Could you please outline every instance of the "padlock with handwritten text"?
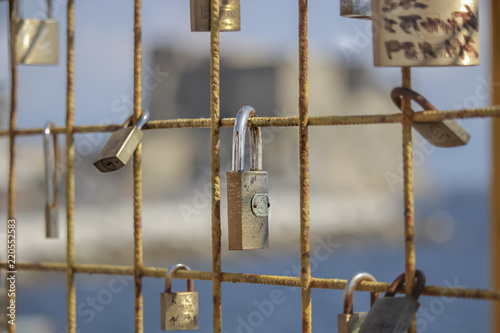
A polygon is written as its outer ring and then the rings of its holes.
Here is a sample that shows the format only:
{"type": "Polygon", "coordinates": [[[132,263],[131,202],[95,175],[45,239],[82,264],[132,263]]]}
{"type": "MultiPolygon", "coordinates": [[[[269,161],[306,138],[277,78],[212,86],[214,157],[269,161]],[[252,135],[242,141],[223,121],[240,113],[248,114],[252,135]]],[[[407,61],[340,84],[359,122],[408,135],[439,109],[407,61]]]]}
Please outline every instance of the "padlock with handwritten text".
{"type": "Polygon", "coordinates": [[[340,0],[340,4],[341,16],[345,17],[363,19],[371,19],[371,0],[340,0]]]}
{"type": "Polygon", "coordinates": [[[198,293],[194,291],[194,284],[192,280],[187,280],[187,292],[171,292],[172,275],[178,270],[191,270],[187,265],[178,264],[169,268],[165,282],[165,293],[161,293],[160,297],[161,319],[161,330],[165,331],[184,330],[193,330],[198,329],[199,325],[198,320],[198,293]]]}
{"type": "Polygon", "coordinates": [[[59,61],[59,23],[52,18],[52,0],[47,0],[47,15],[46,19],[32,18],[21,18],[20,15],[21,0],[18,0],[14,2],[16,17],[14,21],[13,33],[15,33],[15,49],[16,61],[18,64],[31,65],[56,65],[59,61]]]}
{"type": "Polygon", "coordinates": [[[479,0],[464,1],[460,0],[433,1],[429,0],[372,0],[373,40],[374,62],[375,66],[467,66],[480,64],[479,15],[479,0]]]}
{"type": "MultiPolygon", "coordinates": [[[[363,281],[367,281],[376,282],[375,278],[371,274],[367,273],[358,273],[349,279],[345,286],[343,299],[344,303],[344,309],[343,314],[338,315],[338,333],[358,333],[361,326],[367,316],[368,312],[353,313],[353,297],[354,291],[356,287],[359,283],[363,281]]],[[[379,296],[379,293],[371,293],[371,306],[379,296]]]]}
{"type": "Polygon", "coordinates": [[[267,249],[269,245],[269,233],[268,218],[270,205],[268,195],[268,173],[262,170],[262,140],[260,127],[250,127],[250,171],[244,171],[244,157],[245,137],[248,118],[256,116],[255,110],[248,105],[239,110],[237,115],[233,133],[233,140],[232,171],[227,172],[228,225],[229,243],[229,250],[267,249]]]}
{"type": "Polygon", "coordinates": [[[425,276],[420,270],[416,270],[416,283],[411,294],[404,297],[395,297],[395,294],[403,288],[405,281],[405,274],[400,275],[391,285],[383,298],[377,299],[361,326],[359,333],[403,333],[407,332],[415,315],[420,305],[418,300],[425,287],[425,276]]]}
{"type": "Polygon", "coordinates": [[[149,119],[149,111],[145,110],[135,126],[130,124],[132,118],[129,118],[123,126],[123,127],[114,132],[108,140],[94,162],[94,164],[102,173],[107,172],[116,171],[126,165],[141,142],[144,134],[141,129],[149,119]]]}
{"type": "MultiPolygon", "coordinates": [[[[241,27],[240,8],[240,0],[220,0],[219,23],[220,31],[240,31],[241,27]]],[[[210,19],[211,7],[210,0],[190,0],[191,20],[191,31],[210,31],[210,19]]]]}

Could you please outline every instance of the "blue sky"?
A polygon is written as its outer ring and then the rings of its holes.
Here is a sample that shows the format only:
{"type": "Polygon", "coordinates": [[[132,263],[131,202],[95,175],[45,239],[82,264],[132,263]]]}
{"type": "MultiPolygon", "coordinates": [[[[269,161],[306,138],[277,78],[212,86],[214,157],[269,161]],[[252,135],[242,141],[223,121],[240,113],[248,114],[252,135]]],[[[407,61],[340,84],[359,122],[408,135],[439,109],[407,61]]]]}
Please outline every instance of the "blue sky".
{"type": "MultiPolygon", "coordinates": [[[[98,123],[104,117],[115,120],[110,108],[111,102],[122,94],[132,91],[133,9],[133,0],[78,0],[76,4],[76,124],[98,123]]],[[[298,14],[297,1],[285,0],[242,0],[242,31],[221,34],[221,52],[242,51],[255,56],[279,56],[285,53],[293,54],[297,52],[298,14]]],[[[413,69],[413,88],[425,96],[439,108],[445,110],[463,107],[481,107],[490,105],[489,93],[484,83],[488,81],[490,69],[489,1],[480,1],[481,45],[481,67],[417,68],[413,69]]],[[[54,67],[19,67],[19,77],[22,84],[19,91],[19,127],[41,127],[49,118],[59,125],[64,124],[65,104],[65,66],[64,56],[65,0],[54,1],[55,17],[61,21],[61,65],[54,67]]],[[[472,189],[487,190],[489,181],[490,124],[488,120],[468,120],[461,123],[473,136],[468,147],[448,150],[438,149],[426,161],[438,186],[454,189],[472,189]]],[[[158,45],[177,46],[201,56],[208,53],[209,33],[191,33],[189,22],[189,0],[143,0],[143,34],[144,62],[148,64],[148,52],[158,45]]],[[[369,21],[340,18],[338,0],[310,0],[310,36],[311,58],[318,54],[325,55],[341,65],[349,65],[342,52],[342,48],[355,46],[369,21]]],[[[367,67],[374,82],[378,82],[389,92],[392,87],[400,85],[400,70],[393,68],[373,68],[372,63],[372,51],[369,43],[352,56],[351,61],[367,67]]],[[[0,95],[8,97],[7,14],[7,2],[0,2],[0,44],[3,51],[0,55],[0,95]]],[[[43,10],[44,0],[25,0],[24,11],[28,17],[43,10]]],[[[8,107],[5,101],[1,108],[8,107]]]]}

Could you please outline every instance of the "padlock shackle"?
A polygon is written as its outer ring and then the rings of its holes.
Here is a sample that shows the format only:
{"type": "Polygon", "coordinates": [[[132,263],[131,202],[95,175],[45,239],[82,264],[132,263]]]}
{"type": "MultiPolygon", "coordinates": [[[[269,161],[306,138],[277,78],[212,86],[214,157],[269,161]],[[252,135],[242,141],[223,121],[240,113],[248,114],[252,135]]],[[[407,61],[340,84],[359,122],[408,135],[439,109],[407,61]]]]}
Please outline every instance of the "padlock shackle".
{"type": "MultiPolygon", "coordinates": [[[[15,0],[14,3],[14,11],[17,18],[21,18],[21,14],[22,0],[15,0]]],[[[53,11],[52,0],[46,0],[47,4],[46,5],[47,14],[47,18],[53,18],[53,11]]]]}
{"type": "Polygon", "coordinates": [[[418,93],[410,89],[403,87],[397,87],[392,90],[391,94],[391,98],[394,104],[401,110],[402,108],[402,98],[405,97],[409,98],[413,101],[420,105],[424,110],[431,110],[438,111],[428,100],[418,93]]]}
{"type": "MultiPolygon", "coordinates": [[[[420,296],[425,288],[426,278],[422,271],[417,269],[415,272],[415,278],[416,280],[415,285],[412,291],[411,296],[417,301],[420,296]]],[[[395,279],[393,283],[389,287],[384,297],[394,297],[396,293],[400,292],[405,284],[405,272],[395,279]]]]}
{"type": "MultiPolygon", "coordinates": [[[[181,264],[176,264],[168,269],[165,280],[165,292],[168,293],[172,293],[171,289],[172,275],[178,270],[191,270],[187,265],[181,264]]],[[[194,290],[194,284],[192,280],[188,278],[187,283],[187,291],[189,292],[193,292],[194,290]]]]}
{"type": "MultiPolygon", "coordinates": [[[[353,296],[355,289],[360,282],[365,281],[376,282],[376,280],[371,274],[367,273],[358,273],[350,278],[345,285],[343,298],[344,306],[344,314],[353,314],[353,296]]],[[[371,306],[379,296],[379,293],[371,293],[371,306]]]]}
{"type": "MultiPolygon", "coordinates": [[[[143,110],[143,112],[137,122],[136,126],[138,129],[142,129],[142,127],[146,124],[150,117],[150,114],[148,110],[146,109],[147,110],[143,110]]],[[[121,127],[126,128],[133,125],[133,119],[134,115],[131,115],[121,126],[121,127]]]]}
{"type": "MultiPolygon", "coordinates": [[[[245,143],[245,138],[248,120],[249,118],[257,116],[255,110],[250,106],[244,106],[238,111],[233,132],[233,139],[232,146],[233,150],[232,159],[232,171],[244,171],[245,143]]],[[[262,143],[261,128],[253,125],[250,129],[250,171],[262,171],[262,143]]]]}
{"type": "Polygon", "coordinates": [[[48,122],[45,127],[44,132],[44,146],[45,168],[46,202],[46,206],[51,209],[58,207],[58,198],[57,194],[58,190],[58,168],[60,164],[60,160],[61,158],[60,153],[59,144],[56,133],[52,133],[51,131],[54,127],[54,123],[48,122]],[[53,143],[53,152],[51,152],[51,147],[50,140],[51,136],[53,143]]]}

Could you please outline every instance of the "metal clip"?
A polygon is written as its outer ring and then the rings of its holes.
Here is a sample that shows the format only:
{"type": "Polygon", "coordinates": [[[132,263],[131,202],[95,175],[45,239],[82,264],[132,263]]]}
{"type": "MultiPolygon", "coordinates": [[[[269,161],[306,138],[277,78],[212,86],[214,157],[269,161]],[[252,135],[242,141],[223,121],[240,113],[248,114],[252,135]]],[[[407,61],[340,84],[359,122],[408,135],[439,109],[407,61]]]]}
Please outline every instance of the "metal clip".
{"type": "Polygon", "coordinates": [[[56,133],[51,133],[51,129],[54,127],[54,123],[48,122],[45,127],[44,132],[44,144],[45,166],[46,203],[45,208],[46,238],[58,238],[58,167],[60,164],[60,153],[58,140],[56,133]],[[53,154],[51,154],[51,150],[50,137],[53,136],[53,154]]]}

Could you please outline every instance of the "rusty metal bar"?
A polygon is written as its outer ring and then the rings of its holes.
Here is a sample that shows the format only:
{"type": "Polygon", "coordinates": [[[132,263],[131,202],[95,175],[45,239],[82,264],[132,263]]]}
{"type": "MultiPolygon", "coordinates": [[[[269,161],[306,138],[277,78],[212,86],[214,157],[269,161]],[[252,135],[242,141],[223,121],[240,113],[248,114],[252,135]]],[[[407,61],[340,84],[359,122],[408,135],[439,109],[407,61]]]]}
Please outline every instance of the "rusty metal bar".
{"type": "MultiPolygon", "coordinates": [[[[142,171],[141,167],[142,153],[142,144],[139,144],[133,156],[133,206],[134,204],[133,219],[134,249],[134,295],[135,305],[134,309],[135,317],[135,333],[143,333],[143,292],[142,269],[143,265],[142,204],[142,171]]],[[[134,0],[134,66],[133,70],[134,80],[134,112],[133,116],[134,124],[136,124],[142,113],[142,0],[134,0]]]]}
{"type": "MultiPolygon", "coordinates": [[[[492,130],[492,164],[491,175],[492,179],[491,184],[491,239],[490,237],[491,245],[492,284],[493,288],[500,289],[500,208],[499,204],[500,200],[500,119],[493,119],[492,130]]],[[[492,89],[493,93],[492,100],[492,104],[500,103],[500,92],[497,88],[494,83],[500,81],[500,0],[491,0],[492,44],[492,89]]],[[[492,332],[500,332],[500,304],[494,303],[492,309],[492,320],[493,318],[492,332]]]]}
{"type": "MultiPolygon", "coordinates": [[[[381,114],[379,115],[328,116],[308,117],[308,126],[332,126],[382,124],[393,124],[402,122],[402,114],[381,114]]],[[[418,111],[413,114],[413,122],[436,122],[448,119],[463,119],[500,117],[500,105],[488,108],[442,111],[418,111]]],[[[198,118],[196,119],[183,119],[161,120],[149,121],[141,130],[184,128],[211,128],[211,119],[205,118],[198,118]]],[[[248,120],[249,125],[263,127],[297,127],[299,124],[299,117],[255,117],[248,120]]],[[[73,132],[76,134],[113,132],[120,128],[121,124],[115,124],[111,125],[93,125],[75,126],[73,132]]],[[[29,128],[27,129],[16,129],[12,132],[15,136],[36,135],[43,135],[43,128],[29,128]]],[[[219,123],[219,127],[234,127],[235,118],[222,118],[219,123]]],[[[67,128],[63,127],[56,127],[51,131],[58,134],[65,134],[67,128]]],[[[0,130],[0,136],[10,136],[10,130],[0,130]]]]}
{"type": "MultiPolygon", "coordinates": [[[[221,272],[221,278],[223,282],[282,286],[295,287],[301,287],[301,277],[279,276],[221,272]]],[[[455,288],[436,286],[427,286],[423,293],[424,296],[476,299],[496,301],[500,301],[500,290],[491,290],[464,288],[455,288]]],[[[74,267],[74,273],[85,274],[121,275],[134,276],[134,266],[104,265],[98,265],[76,264],[74,267]]],[[[18,269],[28,271],[41,271],[64,272],[67,270],[67,263],[56,263],[40,262],[38,263],[18,263],[18,269]]],[[[311,282],[310,287],[316,289],[326,289],[343,290],[347,281],[340,279],[331,279],[311,278],[311,282]]],[[[190,270],[192,271],[180,270],[174,273],[174,278],[181,279],[203,280],[208,281],[212,280],[212,272],[190,270]]],[[[382,282],[371,282],[363,281],[355,289],[364,292],[385,292],[390,284],[382,282]]],[[[167,269],[159,267],[142,267],[142,273],[144,277],[164,279],[167,269]]],[[[3,261],[0,265],[0,269],[6,269],[7,264],[3,261]]]]}
{"type": "Polygon", "coordinates": [[[210,68],[210,111],[211,117],[210,121],[211,137],[211,188],[212,200],[211,204],[212,212],[212,277],[213,317],[213,333],[222,333],[222,302],[221,298],[222,294],[221,287],[222,280],[221,267],[221,236],[222,234],[220,212],[221,193],[220,186],[220,154],[219,150],[220,144],[220,38],[220,22],[220,0],[211,0],[210,27],[210,51],[211,55],[210,68]]]}
{"type": "Polygon", "coordinates": [[[76,262],[75,245],[75,228],[74,224],[75,212],[75,188],[74,165],[74,153],[75,153],[73,132],[74,122],[74,55],[75,51],[74,44],[75,14],[75,9],[74,0],[68,0],[67,7],[67,85],[66,116],[66,196],[67,222],[67,267],[66,271],[67,285],[67,333],[76,333],[76,294],[74,268],[76,262]]]}
{"type": "MultiPolygon", "coordinates": [[[[14,132],[17,125],[17,91],[18,85],[15,44],[15,38],[14,34],[10,33],[10,59],[11,81],[10,111],[9,114],[9,128],[8,132],[9,138],[9,170],[8,193],[8,220],[15,219],[16,199],[16,195],[15,191],[16,187],[15,164],[15,136],[14,132]]],[[[9,24],[10,32],[14,31],[16,17],[14,0],[9,0],[9,24]]],[[[15,333],[16,329],[16,326],[9,323],[7,325],[9,333],[15,333]]],[[[7,304],[10,305],[11,300],[16,302],[16,296],[8,296],[7,292],[7,304]]],[[[6,244],[8,244],[8,223],[6,223],[6,244]]],[[[16,271],[15,266],[11,271],[16,271]]],[[[16,279],[12,282],[16,285],[16,279]]],[[[15,303],[16,309],[17,312],[17,303],[15,303]]]]}

